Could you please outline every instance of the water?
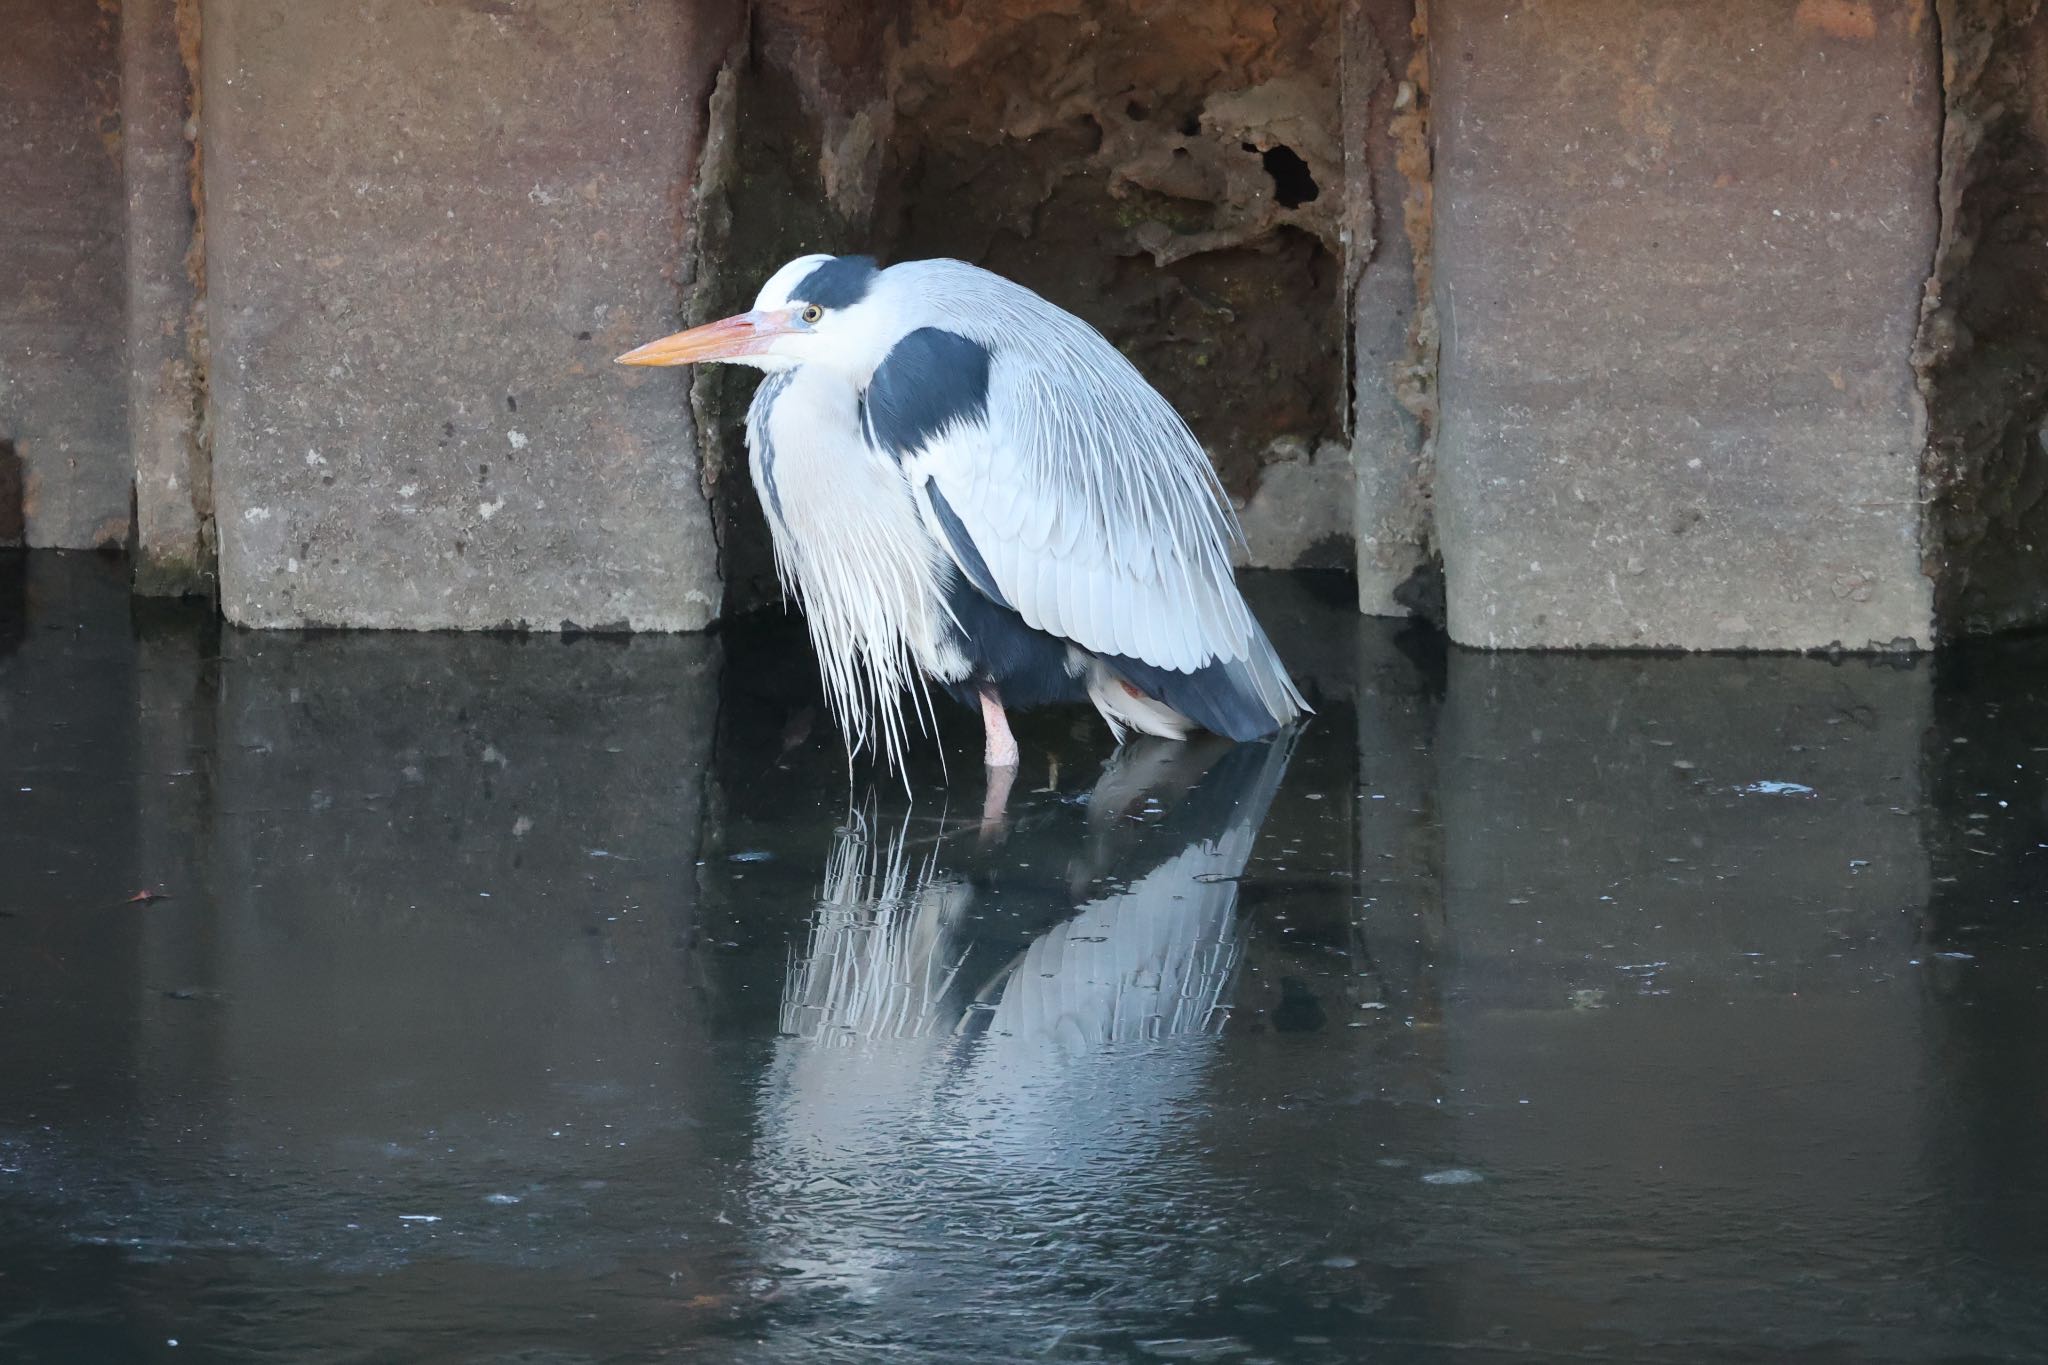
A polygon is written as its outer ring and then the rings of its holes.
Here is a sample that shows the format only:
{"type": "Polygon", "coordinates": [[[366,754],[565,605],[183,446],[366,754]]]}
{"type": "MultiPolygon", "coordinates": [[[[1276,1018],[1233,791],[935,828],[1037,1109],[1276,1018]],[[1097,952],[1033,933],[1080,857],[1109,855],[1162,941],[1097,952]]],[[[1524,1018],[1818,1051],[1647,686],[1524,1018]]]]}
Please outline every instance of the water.
{"type": "Polygon", "coordinates": [[[1090,715],[1040,712],[1020,727],[1027,762],[1006,803],[985,800],[972,717],[948,713],[905,784],[847,770],[798,630],[772,617],[699,640],[244,635],[179,609],[130,608],[119,563],[44,554],[0,561],[0,1361],[852,1361],[2029,1360],[2048,1356],[2047,642],[2021,641],[1924,661],[1480,656],[1350,613],[1341,586],[1261,581],[1256,599],[1320,712],[1306,732],[1274,746],[1111,749],[1090,715]]]}

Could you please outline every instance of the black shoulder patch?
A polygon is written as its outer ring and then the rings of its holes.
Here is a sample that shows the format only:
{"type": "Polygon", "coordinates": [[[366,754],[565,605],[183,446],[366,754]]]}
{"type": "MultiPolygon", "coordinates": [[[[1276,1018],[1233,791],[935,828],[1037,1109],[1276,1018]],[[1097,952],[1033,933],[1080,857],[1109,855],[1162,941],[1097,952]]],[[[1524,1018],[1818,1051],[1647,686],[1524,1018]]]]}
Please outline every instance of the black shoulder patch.
{"type": "Polygon", "coordinates": [[[816,304],[826,308],[839,308],[856,304],[867,294],[878,271],[874,258],[867,256],[839,256],[818,266],[790,291],[790,300],[816,304]]]}
{"type": "Polygon", "coordinates": [[[862,422],[870,441],[900,460],[956,423],[985,419],[987,413],[991,356],[986,346],[942,329],[927,327],[910,332],[892,348],[874,374],[863,397],[862,422]]]}

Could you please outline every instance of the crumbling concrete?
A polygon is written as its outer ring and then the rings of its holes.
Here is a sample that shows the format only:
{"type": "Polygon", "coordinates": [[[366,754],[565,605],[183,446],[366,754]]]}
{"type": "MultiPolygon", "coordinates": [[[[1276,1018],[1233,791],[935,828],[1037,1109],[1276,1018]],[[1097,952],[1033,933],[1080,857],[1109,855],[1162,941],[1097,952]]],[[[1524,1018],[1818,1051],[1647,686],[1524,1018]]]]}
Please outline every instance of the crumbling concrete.
{"type": "Polygon", "coordinates": [[[211,593],[214,573],[211,471],[203,433],[205,353],[200,298],[204,258],[198,216],[200,151],[197,140],[198,0],[124,0],[121,13],[123,172],[126,194],[126,314],[128,427],[133,454],[136,522],[134,580],[137,593],[156,597],[211,593]]]}
{"type": "Polygon", "coordinates": [[[1351,450],[1339,441],[1327,441],[1312,450],[1303,439],[1290,437],[1274,442],[1261,462],[1257,492],[1238,509],[1245,542],[1234,553],[1239,566],[1267,569],[1348,569],[1352,566],[1354,498],[1357,481],[1351,450]]]}
{"type": "Polygon", "coordinates": [[[716,556],[683,376],[615,370],[610,357],[678,326],[687,277],[688,194],[714,75],[738,31],[736,2],[419,5],[392,0],[306,5],[284,0],[205,0],[203,105],[210,386],[222,604],[231,621],[262,627],[320,623],[409,628],[701,629],[719,614],[716,556]]]}
{"type": "Polygon", "coordinates": [[[1427,54],[1420,40],[1425,30],[1413,0],[1351,0],[1344,13],[1343,134],[1346,162],[1346,267],[1352,365],[1352,460],[1356,477],[1354,526],[1360,608],[1369,614],[1402,615],[1410,611],[1405,591],[1434,555],[1429,438],[1434,426],[1435,328],[1429,301],[1430,164],[1427,117],[1427,54]]]}
{"type": "Polygon", "coordinates": [[[1944,117],[1939,184],[1941,239],[1926,289],[1915,358],[1928,411],[1926,570],[1936,583],[1936,623],[1943,638],[2048,623],[2048,321],[2048,197],[2041,192],[2048,167],[2048,11],[2039,0],[1939,0],[1944,70],[1944,117]]]}
{"type": "Polygon", "coordinates": [[[920,0],[905,9],[890,82],[891,130],[874,236],[891,258],[957,255],[1019,280],[1099,327],[1187,417],[1234,496],[1248,498],[1257,486],[1261,454],[1283,435],[1315,442],[1343,435],[1348,423],[1344,366],[1346,150],[1340,130],[1342,28],[1337,0],[1289,6],[1200,3],[1161,8],[1134,0],[1080,7],[1058,0],[1011,0],[972,6],[920,0]]]}
{"type": "Polygon", "coordinates": [[[130,532],[130,464],[123,402],[122,161],[117,6],[110,0],[0,0],[0,227],[0,432],[0,544],[77,548],[122,547],[130,532]]]}
{"type": "Polygon", "coordinates": [[[1926,646],[1932,639],[1930,584],[1921,572],[1919,455],[1925,435],[1910,357],[1918,297],[1935,245],[1934,165],[1941,117],[1934,18],[1928,6],[1746,0],[1714,5],[1599,3],[1514,5],[1436,0],[1430,5],[1435,143],[1435,302],[1442,333],[1436,500],[1453,639],[1484,647],[1877,648],[1926,646]]]}

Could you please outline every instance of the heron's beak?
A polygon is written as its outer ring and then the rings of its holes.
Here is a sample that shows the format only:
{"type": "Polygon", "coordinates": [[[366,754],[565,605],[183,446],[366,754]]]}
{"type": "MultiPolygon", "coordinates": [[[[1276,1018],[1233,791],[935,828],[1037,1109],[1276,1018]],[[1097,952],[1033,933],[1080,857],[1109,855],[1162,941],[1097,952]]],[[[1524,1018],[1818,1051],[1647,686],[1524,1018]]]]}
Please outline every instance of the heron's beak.
{"type": "Polygon", "coordinates": [[[795,309],[747,312],[655,340],[617,357],[615,363],[642,366],[672,366],[733,359],[767,350],[777,338],[798,331],[795,309]]]}

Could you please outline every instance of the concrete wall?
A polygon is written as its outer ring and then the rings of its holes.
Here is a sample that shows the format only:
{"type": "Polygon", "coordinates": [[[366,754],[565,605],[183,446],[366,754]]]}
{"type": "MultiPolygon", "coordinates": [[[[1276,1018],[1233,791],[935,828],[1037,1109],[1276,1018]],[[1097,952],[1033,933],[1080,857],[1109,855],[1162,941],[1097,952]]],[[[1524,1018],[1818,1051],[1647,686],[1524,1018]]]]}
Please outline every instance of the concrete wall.
{"type": "Polygon", "coordinates": [[[720,590],[681,378],[616,372],[609,358],[677,325],[686,197],[711,76],[728,40],[729,5],[567,4],[421,6],[396,0],[310,6],[283,0],[210,0],[204,7],[204,119],[213,445],[223,607],[231,620],[256,627],[324,623],[380,627],[698,629],[717,616],[720,590]]]}
{"type": "Polygon", "coordinates": [[[129,533],[130,471],[123,397],[122,173],[116,12],[94,0],[0,0],[0,248],[0,544],[79,548],[124,544],[129,533]]]}
{"type": "Polygon", "coordinates": [[[630,344],[741,305],[782,258],[814,249],[962,255],[1013,273],[1091,317],[1187,410],[1242,506],[1251,565],[1357,564],[1362,609],[1427,616],[1476,647],[1895,649],[2048,619],[2048,247],[2041,246],[2038,168],[2048,129],[2048,17],[2005,0],[1512,0],[1339,0],[1274,19],[1270,42],[1227,0],[1190,4],[1167,42],[1134,0],[907,5],[888,20],[854,0],[464,0],[425,6],[396,0],[0,0],[0,79],[0,266],[22,282],[0,296],[0,543],[132,546],[138,591],[211,593],[243,625],[691,629],[776,596],[734,435],[751,376],[615,371],[608,359],[630,344]],[[1295,202],[1267,157],[1285,148],[1317,190],[1295,202]]]}
{"type": "Polygon", "coordinates": [[[1436,309],[1442,332],[1436,500],[1453,639],[1487,647],[1890,648],[1932,643],[1931,586],[1920,570],[1920,463],[1925,427],[1911,362],[1914,328],[1938,227],[1934,193],[1941,120],[1937,32],[1926,3],[1532,3],[1444,0],[1433,6],[1436,309]]]}

